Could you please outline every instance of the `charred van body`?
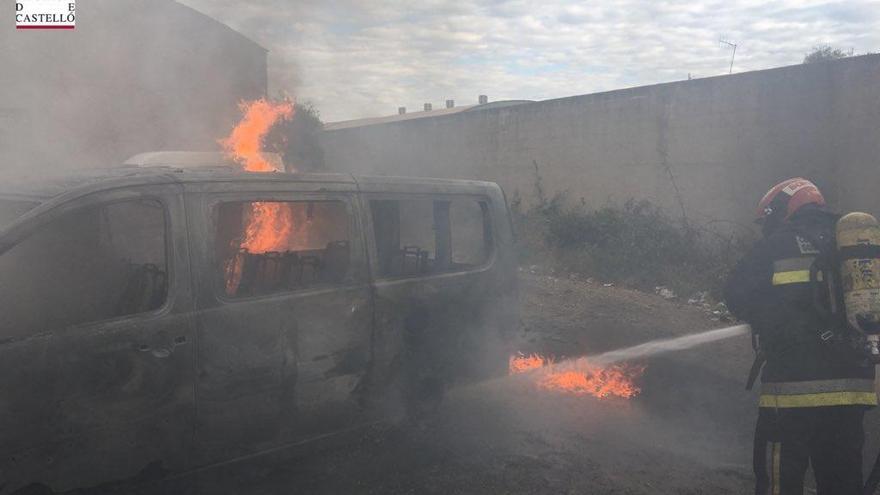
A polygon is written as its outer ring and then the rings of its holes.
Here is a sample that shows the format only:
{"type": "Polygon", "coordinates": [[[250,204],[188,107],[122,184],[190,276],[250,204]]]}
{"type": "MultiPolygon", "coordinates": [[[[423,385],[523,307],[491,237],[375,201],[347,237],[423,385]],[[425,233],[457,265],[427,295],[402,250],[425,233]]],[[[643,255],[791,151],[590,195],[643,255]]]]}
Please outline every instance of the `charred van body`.
{"type": "Polygon", "coordinates": [[[413,414],[437,400],[450,384],[505,371],[504,333],[513,332],[517,323],[515,263],[507,208],[499,186],[485,182],[314,174],[253,174],[219,168],[123,167],[35,185],[19,185],[0,196],[0,459],[0,494],[36,484],[58,492],[156,473],[178,473],[255,454],[385,417],[395,403],[413,414]]]}

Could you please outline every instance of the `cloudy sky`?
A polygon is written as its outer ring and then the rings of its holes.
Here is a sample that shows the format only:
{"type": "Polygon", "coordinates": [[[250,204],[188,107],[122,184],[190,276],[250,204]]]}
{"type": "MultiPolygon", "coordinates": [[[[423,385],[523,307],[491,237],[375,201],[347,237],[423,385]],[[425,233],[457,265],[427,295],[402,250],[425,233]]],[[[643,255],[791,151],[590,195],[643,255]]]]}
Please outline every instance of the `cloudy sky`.
{"type": "Polygon", "coordinates": [[[545,99],[662,82],[727,73],[732,49],[718,42],[722,38],[738,43],[734,72],[800,63],[812,46],[827,44],[860,54],[880,51],[880,0],[816,1],[803,0],[689,1],[638,0],[580,2],[563,0],[422,0],[400,1],[338,0],[179,0],[226,23],[270,49],[270,92],[284,92],[315,104],[326,122],[393,114],[400,105],[416,111],[427,101],[440,108],[448,98],[461,105],[475,103],[478,94],[487,94],[492,101],[507,99],[545,99]]]}

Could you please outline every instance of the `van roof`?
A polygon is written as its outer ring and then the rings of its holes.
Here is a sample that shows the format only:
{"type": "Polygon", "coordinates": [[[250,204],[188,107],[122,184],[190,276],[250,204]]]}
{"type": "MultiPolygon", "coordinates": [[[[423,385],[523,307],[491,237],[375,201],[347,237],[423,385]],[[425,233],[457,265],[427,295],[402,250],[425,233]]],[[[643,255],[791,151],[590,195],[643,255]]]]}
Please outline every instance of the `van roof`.
{"type": "Polygon", "coordinates": [[[143,185],[169,183],[190,184],[194,183],[231,182],[251,183],[260,182],[317,182],[365,185],[374,190],[380,185],[399,186],[416,185],[438,187],[454,187],[487,188],[498,187],[493,183],[481,181],[389,176],[360,176],[336,173],[291,173],[277,172],[267,173],[245,172],[235,167],[223,165],[190,167],[123,165],[122,166],[87,169],[65,174],[54,174],[42,177],[0,179],[0,199],[24,200],[43,203],[63,194],[69,197],[82,195],[102,190],[143,185]]]}
{"type": "MultiPolygon", "coordinates": [[[[142,153],[132,156],[124,162],[124,165],[147,167],[145,166],[165,166],[185,168],[193,168],[204,167],[215,168],[219,166],[232,167],[237,165],[225,152],[218,152],[168,151],[155,151],[142,153]]],[[[284,168],[284,163],[281,154],[272,152],[258,152],[262,159],[272,165],[275,169],[280,170],[284,168]]]]}

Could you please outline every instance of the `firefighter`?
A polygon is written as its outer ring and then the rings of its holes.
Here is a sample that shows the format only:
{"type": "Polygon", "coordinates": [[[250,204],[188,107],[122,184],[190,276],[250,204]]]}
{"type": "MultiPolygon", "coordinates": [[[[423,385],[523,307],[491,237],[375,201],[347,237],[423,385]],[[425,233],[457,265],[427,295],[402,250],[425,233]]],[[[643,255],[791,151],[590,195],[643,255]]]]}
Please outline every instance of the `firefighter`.
{"type": "Polygon", "coordinates": [[[859,353],[846,329],[834,315],[834,292],[825,281],[833,275],[833,263],[828,261],[835,242],[835,226],[838,216],[826,210],[826,202],[818,188],[808,180],[795,178],[777,184],[759,202],[757,222],[761,225],[763,236],[733,270],[725,286],[725,298],[732,314],[751,325],[757,356],[749,381],[749,387],[760,372],[761,385],[754,451],[756,494],[802,495],[806,468],[812,464],[819,495],[860,495],[862,491],[862,447],[864,442],[863,417],[866,409],[878,403],[874,387],[874,366],[859,353]]]}

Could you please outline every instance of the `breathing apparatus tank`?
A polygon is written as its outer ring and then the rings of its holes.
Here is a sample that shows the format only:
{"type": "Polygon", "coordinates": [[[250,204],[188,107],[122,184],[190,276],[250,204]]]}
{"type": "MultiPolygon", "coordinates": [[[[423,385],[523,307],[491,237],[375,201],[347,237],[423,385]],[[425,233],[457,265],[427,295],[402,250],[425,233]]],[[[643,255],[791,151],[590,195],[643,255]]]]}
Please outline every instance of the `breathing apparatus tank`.
{"type": "Polygon", "coordinates": [[[867,350],[873,360],[880,361],[880,225],[875,217],[867,213],[852,212],[839,219],[836,226],[836,234],[841,291],[847,324],[864,335],[867,341],[867,350]]]}

